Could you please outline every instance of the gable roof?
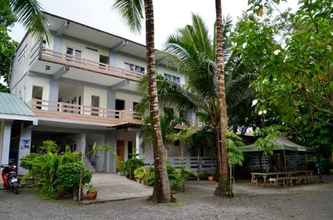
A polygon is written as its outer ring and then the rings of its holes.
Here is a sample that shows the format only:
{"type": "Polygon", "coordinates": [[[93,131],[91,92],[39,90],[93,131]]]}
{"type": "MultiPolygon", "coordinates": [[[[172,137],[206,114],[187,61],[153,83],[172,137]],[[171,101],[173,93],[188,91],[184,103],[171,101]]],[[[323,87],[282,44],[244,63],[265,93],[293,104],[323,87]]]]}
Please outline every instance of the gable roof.
{"type": "Polygon", "coordinates": [[[34,118],[34,114],[33,113],[26,103],[18,97],[12,94],[0,92],[0,119],[19,120],[30,121],[34,121],[32,122],[37,123],[37,119],[34,118]]]}
{"type": "MultiPolygon", "coordinates": [[[[302,146],[297,144],[282,136],[282,137],[277,138],[274,142],[274,144],[279,145],[273,150],[284,150],[300,152],[305,152],[310,151],[312,150],[308,147],[302,146]]],[[[255,144],[250,144],[252,145],[248,145],[240,147],[240,150],[244,152],[258,152],[263,150],[258,149],[255,144]]]]}

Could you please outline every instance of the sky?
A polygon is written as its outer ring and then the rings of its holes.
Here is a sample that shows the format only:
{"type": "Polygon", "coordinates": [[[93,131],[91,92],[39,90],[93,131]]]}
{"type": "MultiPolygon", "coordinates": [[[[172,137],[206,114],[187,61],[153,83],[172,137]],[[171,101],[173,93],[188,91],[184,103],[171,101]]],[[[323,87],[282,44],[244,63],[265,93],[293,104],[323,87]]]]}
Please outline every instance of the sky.
{"type": "MultiPolygon", "coordinates": [[[[112,7],[114,0],[40,0],[41,5],[44,10],[51,13],[97,28],[141,43],[145,43],[144,29],[141,34],[135,33],[131,33],[125,22],[121,17],[117,10],[112,7]]],[[[191,23],[191,14],[194,13],[201,15],[212,32],[215,16],[215,0],[154,0],[156,44],[157,48],[162,49],[165,42],[168,36],[173,33],[179,28],[191,23]]],[[[247,0],[225,0],[223,8],[225,14],[229,15],[235,20],[241,15],[243,11],[247,9],[247,0]]],[[[10,36],[19,42],[23,38],[25,31],[22,25],[17,24],[12,29],[10,36]]]]}
{"type": "MultiPolygon", "coordinates": [[[[113,6],[114,0],[39,0],[43,10],[93,27],[108,32],[121,36],[140,43],[145,43],[144,29],[141,33],[132,33],[119,13],[113,6]]],[[[198,14],[202,16],[211,33],[213,33],[213,25],[215,21],[215,0],[154,0],[155,20],[155,32],[156,48],[163,49],[168,36],[173,33],[179,28],[191,23],[191,17],[192,13],[198,14]]],[[[223,0],[223,14],[231,16],[235,23],[245,10],[249,7],[247,4],[248,0],[223,0]]],[[[11,30],[10,36],[17,41],[20,42],[25,33],[24,27],[17,23],[11,30]]],[[[297,0],[289,0],[283,7],[287,7],[296,8],[297,0]]]]}

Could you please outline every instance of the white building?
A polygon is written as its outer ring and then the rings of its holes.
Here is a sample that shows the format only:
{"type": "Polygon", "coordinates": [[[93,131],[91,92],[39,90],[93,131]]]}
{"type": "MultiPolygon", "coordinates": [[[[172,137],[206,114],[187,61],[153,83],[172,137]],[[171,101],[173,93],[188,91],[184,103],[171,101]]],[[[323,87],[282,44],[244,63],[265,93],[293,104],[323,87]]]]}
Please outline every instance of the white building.
{"type": "MultiPolygon", "coordinates": [[[[140,127],[142,123],[141,118],[133,111],[142,98],[137,90],[138,82],[145,73],[146,64],[145,59],[145,46],[123,38],[49,13],[45,13],[47,24],[50,34],[48,41],[40,41],[27,34],[18,47],[13,63],[10,87],[11,93],[19,97],[30,106],[38,125],[30,126],[31,132],[29,151],[19,152],[18,158],[30,151],[34,152],[36,148],[43,140],[50,139],[55,141],[59,144],[67,144],[85,154],[95,168],[97,172],[116,172],[117,160],[127,160],[131,154],[139,154],[147,163],[151,163],[153,159],[152,146],[144,145],[140,127]],[[93,144],[113,146],[113,151],[97,153],[93,158],[89,153],[93,144]]],[[[168,79],[180,84],[185,84],[185,79],[172,68],[168,68],[162,54],[157,52],[157,71],[162,74],[168,79]]],[[[179,151],[170,149],[169,156],[176,156],[179,151]]]]}

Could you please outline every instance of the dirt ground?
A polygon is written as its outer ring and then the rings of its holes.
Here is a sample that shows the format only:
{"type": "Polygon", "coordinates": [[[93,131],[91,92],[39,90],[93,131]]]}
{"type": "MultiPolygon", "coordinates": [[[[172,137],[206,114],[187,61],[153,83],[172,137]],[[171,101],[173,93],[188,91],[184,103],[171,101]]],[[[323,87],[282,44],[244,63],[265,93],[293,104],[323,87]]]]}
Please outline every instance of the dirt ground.
{"type": "Polygon", "coordinates": [[[333,220],[333,182],[287,188],[267,188],[251,186],[247,183],[240,183],[236,184],[234,190],[236,194],[233,199],[224,199],[213,196],[215,184],[207,182],[188,182],[186,193],[181,193],[177,194],[177,202],[170,204],[153,204],[145,199],[137,199],[89,205],[79,205],[72,201],[56,201],[43,199],[34,193],[26,191],[18,195],[0,191],[0,220],[60,220],[64,219],[73,220],[99,220],[114,219],[138,220],[142,219],[146,220],[153,219],[167,220],[180,219],[199,219],[206,220],[215,219],[232,220],[251,219],[284,219],[315,220],[319,219],[328,220],[333,220]]]}

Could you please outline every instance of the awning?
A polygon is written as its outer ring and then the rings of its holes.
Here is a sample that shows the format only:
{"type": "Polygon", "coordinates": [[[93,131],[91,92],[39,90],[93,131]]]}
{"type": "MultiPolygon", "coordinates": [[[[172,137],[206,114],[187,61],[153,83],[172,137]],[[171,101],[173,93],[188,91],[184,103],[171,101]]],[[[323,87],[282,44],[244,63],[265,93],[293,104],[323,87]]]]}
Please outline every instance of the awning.
{"type": "Polygon", "coordinates": [[[18,97],[12,94],[0,92],[0,119],[7,120],[13,120],[30,121],[34,124],[32,125],[37,125],[38,123],[38,119],[34,117],[34,116],[31,110],[27,104],[22,100],[18,97]]]}

